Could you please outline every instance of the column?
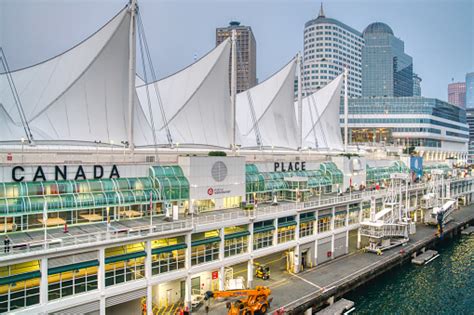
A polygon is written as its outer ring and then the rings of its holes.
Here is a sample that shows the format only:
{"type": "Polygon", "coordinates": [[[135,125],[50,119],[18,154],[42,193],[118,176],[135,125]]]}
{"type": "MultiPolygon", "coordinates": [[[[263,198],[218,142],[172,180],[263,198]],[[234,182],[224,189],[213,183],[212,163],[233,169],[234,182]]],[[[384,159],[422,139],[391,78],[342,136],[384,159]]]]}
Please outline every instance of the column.
{"type": "Polygon", "coordinates": [[[187,246],[186,248],[185,267],[188,273],[186,278],[185,281],[185,295],[184,299],[185,303],[185,307],[188,307],[188,309],[191,309],[192,305],[191,304],[191,294],[192,294],[191,290],[192,290],[190,269],[191,267],[191,233],[187,233],[185,237],[185,241],[187,246]]]}
{"type": "Polygon", "coordinates": [[[147,284],[146,303],[146,307],[147,315],[153,315],[152,311],[153,307],[153,299],[152,286],[150,283],[152,275],[152,259],[151,240],[147,240],[146,243],[146,248],[145,269],[145,276],[147,284]]]}
{"type": "Polygon", "coordinates": [[[315,240],[314,243],[314,266],[317,266],[318,265],[317,261],[318,263],[317,257],[318,259],[318,240],[315,240]]]}
{"type": "Polygon", "coordinates": [[[225,267],[223,266],[221,266],[219,270],[219,290],[221,291],[225,290],[225,267]]]}
{"type": "Polygon", "coordinates": [[[277,245],[278,243],[278,219],[274,219],[274,224],[275,228],[273,236],[273,246],[277,245]]]}
{"type": "Polygon", "coordinates": [[[191,298],[192,292],[192,287],[191,276],[192,275],[188,274],[185,281],[185,307],[188,307],[186,308],[191,309],[192,305],[192,296],[191,298]]]}
{"type": "Polygon", "coordinates": [[[296,223],[295,234],[295,239],[298,244],[299,244],[300,234],[300,215],[298,214],[296,214],[295,219],[296,223]]]}
{"type": "Polygon", "coordinates": [[[254,262],[253,258],[250,258],[249,262],[248,260],[247,273],[247,288],[253,288],[253,284],[254,268],[254,262]]]}
{"type": "Polygon", "coordinates": [[[97,274],[98,287],[99,291],[100,301],[100,305],[99,314],[101,315],[105,315],[106,313],[106,300],[104,291],[105,289],[105,249],[100,247],[99,252],[99,264],[97,274]]]}
{"type": "Polygon", "coordinates": [[[331,225],[330,230],[331,228],[331,260],[334,259],[335,241],[334,229],[335,213],[335,207],[332,207],[332,216],[330,224],[331,225]]]}
{"type": "Polygon", "coordinates": [[[40,261],[40,270],[41,274],[40,283],[40,304],[45,306],[48,302],[48,258],[42,258],[40,261]]]}
{"type": "Polygon", "coordinates": [[[349,250],[349,222],[350,208],[348,203],[347,208],[347,212],[345,220],[346,230],[346,235],[345,254],[348,254],[349,250]]]}
{"type": "Polygon", "coordinates": [[[293,271],[295,273],[299,273],[300,269],[300,246],[301,245],[297,244],[294,249],[293,253],[294,257],[293,258],[293,264],[294,262],[293,271]]]}
{"type": "MultiPolygon", "coordinates": [[[[225,246],[225,237],[224,228],[220,228],[222,229],[219,229],[219,235],[221,240],[219,244],[219,259],[221,263],[223,262],[225,255],[224,256],[225,246]]],[[[219,290],[221,290],[221,291],[225,289],[225,270],[224,266],[221,266],[218,273],[219,285],[219,290]]]]}

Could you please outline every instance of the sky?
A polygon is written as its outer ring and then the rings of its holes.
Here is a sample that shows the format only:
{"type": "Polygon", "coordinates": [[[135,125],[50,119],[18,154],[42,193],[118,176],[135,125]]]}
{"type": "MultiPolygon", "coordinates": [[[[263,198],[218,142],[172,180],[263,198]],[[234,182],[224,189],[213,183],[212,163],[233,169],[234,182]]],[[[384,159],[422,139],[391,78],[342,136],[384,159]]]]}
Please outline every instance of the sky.
{"type": "MultiPolygon", "coordinates": [[[[196,54],[199,59],[215,46],[215,28],[228,25],[228,21],[235,20],[252,27],[257,41],[257,77],[262,81],[283,66],[299,51],[303,50],[303,32],[305,22],[317,16],[321,1],[303,0],[138,0],[153,64],[158,78],[171,74],[192,63],[196,54]]],[[[422,79],[422,95],[447,100],[447,84],[453,81],[464,81],[465,73],[474,71],[474,0],[327,0],[323,3],[326,17],[334,18],[362,32],[365,27],[375,21],[384,22],[391,26],[396,36],[405,41],[405,51],[414,58],[414,70],[422,79]]],[[[88,37],[115,15],[126,4],[127,0],[0,0],[0,45],[4,50],[11,70],[35,64],[63,52],[88,37]]]]}

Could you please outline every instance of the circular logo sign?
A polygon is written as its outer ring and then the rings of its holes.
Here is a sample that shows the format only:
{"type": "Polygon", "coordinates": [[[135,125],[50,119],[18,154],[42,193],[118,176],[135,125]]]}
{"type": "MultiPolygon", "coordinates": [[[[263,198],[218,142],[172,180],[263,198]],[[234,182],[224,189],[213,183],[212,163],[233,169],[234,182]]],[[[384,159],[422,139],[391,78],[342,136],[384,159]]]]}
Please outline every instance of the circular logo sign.
{"type": "Polygon", "coordinates": [[[208,188],[207,192],[209,196],[210,195],[213,195],[214,191],[213,188],[208,188]]]}
{"type": "Polygon", "coordinates": [[[211,171],[211,174],[214,180],[218,182],[222,182],[226,177],[228,173],[228,171],[226,165],[221,161],[219,161],[213,164],[211,171]]]}

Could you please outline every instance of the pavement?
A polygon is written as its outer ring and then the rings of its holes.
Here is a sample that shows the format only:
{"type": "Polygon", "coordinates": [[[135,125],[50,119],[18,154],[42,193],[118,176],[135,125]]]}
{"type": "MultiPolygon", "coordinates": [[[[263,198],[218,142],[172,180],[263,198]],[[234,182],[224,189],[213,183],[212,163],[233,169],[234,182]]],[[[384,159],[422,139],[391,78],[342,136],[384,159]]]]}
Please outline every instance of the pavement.
{"type": "MultiPolygon", "coordinates": [[[[271,274],[271,279],[266,281],[254,278],[254,286],[262,285],[270,287],[272,291],[273,303],[272,301],[270,312],[274,311],[282,307],[285,308],[301,304],[306,301],[312,296],[322,293],[331,289],[358,275],[362,274],[392,259],[396,256],[400,255],[400,250],[403,248],[407,251],[411,248],[416,246],[432,238],[436,232],[436,228],[418,224],[416,234],[410,236],[410,241],[404,247],[396,247],[386,251],[381,256],[371,253],[365,253],[361,251],[356,251],[323,264],[317,267],[309,269],[298,274],[293,274],[286,271],[286,260],[283,253],[274,254],[255,260],[258,262],[270,264],[271,274]]],[[[458,222],[463,221],[467,218],[474,218],[474,205],[455,211],[453,214],[454,220],[448,224],[445,230],[454,225],[458,222]]],[[[225,302],[212,301],[209,306],[210,310],[208,314],[226,314],[225,302]]],[[[235,276],[242,276],[246,279],[246,263],[233,266],[235,276]]],[[[200,308],[195,314],[206,314],[204,308],[200,308]]]]}

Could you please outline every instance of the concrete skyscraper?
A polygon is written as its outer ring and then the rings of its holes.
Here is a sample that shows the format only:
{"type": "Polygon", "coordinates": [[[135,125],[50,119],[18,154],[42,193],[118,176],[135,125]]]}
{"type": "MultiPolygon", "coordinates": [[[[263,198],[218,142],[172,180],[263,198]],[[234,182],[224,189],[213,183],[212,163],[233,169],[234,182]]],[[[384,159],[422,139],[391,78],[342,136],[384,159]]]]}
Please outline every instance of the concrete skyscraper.
{"type": "Polygon", "coordinates": [[[361,74],[361,52],[364,41],[360,32],[335,19],[326,18],[322,5],[317,18],[309,21],[305,24],[304,39],[303,86],[303,93],[306,94],[316,91],[324,86],[344,71],[344,67],[347,67],[349,72],[348,81],[348,93],[349,97],[359,97],[361,94],[362,75],[361,74]]]}
{"type": "Polygon", "coordinates": [[[464,82],[456,82],[448,84],[448,102],[454,105],[464,108],[466,107],[466,83],[464,82]]]}
{"type": "Polygon", "coordinates": [[[474,108],[474,72],[471,72],[466,74],[465,88],[466,90],[466,108],[474,108]]]}
{"type": "Polygon", "coordinates": [[[404,51],[404,42],[396,37],[391,29],[387,24],[376,22],[366,27],[363,33],[365,44],[362,50],[362,96],[372,97],[377,96],[397,97],[402,96],[413,96],[413,66],[412,57],[408,55],[404,51]]]}
{"type": "MultiPolygon", "coordinates": [[[[231,21],[227,27],[221,27],[216,29],[216,46],[218,45],[228,38],[232,36],[232,30],[236,29],[237,41],[237,93],[244,91],[256,85],[257,84],[256,71],[256,41],[252,30],[250,26],[240,25],[240,22],[235,21],[231,21]]],[[[233,62],[229,62],[229,77],[231,71],[230,66],[233,62]]]]}

